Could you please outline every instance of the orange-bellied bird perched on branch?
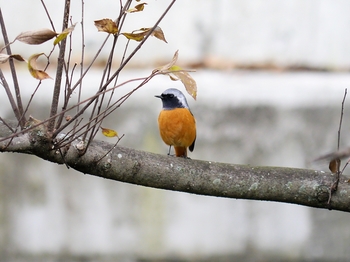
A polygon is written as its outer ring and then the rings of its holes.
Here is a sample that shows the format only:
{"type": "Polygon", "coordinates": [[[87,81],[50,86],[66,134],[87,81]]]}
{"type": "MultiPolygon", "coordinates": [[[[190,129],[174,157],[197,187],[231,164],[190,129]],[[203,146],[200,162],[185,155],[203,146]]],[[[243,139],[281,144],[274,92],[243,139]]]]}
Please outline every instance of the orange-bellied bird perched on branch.
{"type": "Polygon", "coordinates": [[[196,124],[195,119],[188,105],[186,98],[182,92],[173,88],[171,88],[164,91],[160,96],[155,96],[162,100],[163,106],[162,110],[159,115],[158,120],[160,134],[163,140],[166,144],[170,146],[168,155],[170,152],[171,146],[174,146],[176,157],[182,157],[187,158],[187,146],[192,153],[194,149],[196,137],[196,124]]]}

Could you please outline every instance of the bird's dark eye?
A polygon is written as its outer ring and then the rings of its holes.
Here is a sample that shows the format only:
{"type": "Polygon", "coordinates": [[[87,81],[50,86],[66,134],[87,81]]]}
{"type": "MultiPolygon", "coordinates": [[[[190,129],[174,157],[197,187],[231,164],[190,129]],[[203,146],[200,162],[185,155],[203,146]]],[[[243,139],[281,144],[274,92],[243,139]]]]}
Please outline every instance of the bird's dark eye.
{"type": "Polygon", "coordinates": [[[173,98],[175,96],[173,94],[169,94],[168,96],[169,98],[173,98]]]}

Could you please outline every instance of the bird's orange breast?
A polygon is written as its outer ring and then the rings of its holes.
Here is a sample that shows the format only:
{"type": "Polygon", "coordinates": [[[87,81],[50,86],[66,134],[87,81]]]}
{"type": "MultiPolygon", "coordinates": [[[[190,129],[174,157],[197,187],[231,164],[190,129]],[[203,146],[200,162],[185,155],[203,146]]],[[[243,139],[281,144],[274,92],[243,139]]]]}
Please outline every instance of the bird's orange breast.
{"type": "Polygon", "coordinates": [[[191,112],[186,108],[176,108],[169,110],[162,110],[159,115],[158,120],[160,134],[163,140],[166,144],[170,146],[187,148],[195,141],[196,135],[196,126],[195,119],[191,112]]]}

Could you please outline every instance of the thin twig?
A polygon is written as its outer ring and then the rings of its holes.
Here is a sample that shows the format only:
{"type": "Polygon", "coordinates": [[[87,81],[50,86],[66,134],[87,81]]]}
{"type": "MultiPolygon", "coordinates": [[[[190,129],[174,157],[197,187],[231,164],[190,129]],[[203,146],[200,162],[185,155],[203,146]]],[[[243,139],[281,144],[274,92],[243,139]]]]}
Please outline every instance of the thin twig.
{"type": "MultiPolygon", "coordinates": [[[[15,107],[16,109],[14,112],[21,128],[23,128],[26,121],[25,117],[23,113],[24,112],[23,107],[20,90],[18,81],[15,67],[13,59],[9,59],[9,63],[13,81],[15,93],[16,95],[17,105],[14,104],[12,105],[13,111],[15,107]]],[[[8,38],[5,24],[2,13],[1,8],[0,9],[0,21],[2,33],[5,45],[6,45],[7,54],[10,55],[12,54],[11,49],[8,38]]],[[[8,90],[6,90],[7,94],[8,95],[9,95],[8,90]]]]}
{"type": "MultiPolygon", "coordinates": [[[[177,0],[173,0],[166,9],[160,17],[156,22],[152,28],[140,43],[136,47],[126,59],[122,62],[120,66],[116,71],[106,82],[100,89],[99,92],[102,90],[106,89],[109,84],[113,81],[113,79],[117,78],[119,74],[121,71],[125,66],[132,58],[138,51],[143,45],[148,38],[148,37],[152,35],[153,32],[171,8],[172,6],[176,1],[177,0]]],[[[89,139],[88,144],[93,138],[95,133],[97,132],[92,132],[92,134],[89,139]]],[[[101,100],[100,105],[102,105],[102,101],[101,100]]],[[[97,98],[95,104],[95,106],[97,102],[97,98]]]]}
{"type": "Polygon", "coordinates": [[[13,133],[15,133],[15,130],[1,117],[0,116],[0,121],[13,133]]]}
{"type": "MultiPolygon", "coordinates": [[[[99,91],[103,89],[105,79],[109,79],[111,72],[112,65],[115,48],[120,34],[115,34],[117,35],[114,35],[113,43],[111,49],[101,80],[99,88],[99,91]]],[[[128,10],[132,2],[132,0],[128,0],[125,5],[124,8],[121,1],[120,2],[120,11],[119,16],[116,20],[116,23],[118,27],[118,32],[120,32],[121,31],[125,21],[127,13],[124,11],[128,10]]],[[[105,94],[102,94],[101,99],[97,98],[95,101],[92,111],[90,115],[90,120],[92,119],[95,114],[95,112],[97,108],[97,112],[96,114],[99,115],[101,109],[103,104],[105,94]],[[97,107],[99,100],[100,100],[99,106],[97,107]]],[[[89,141],[91,141],[94,137],[95,131],[94,133],[95,128],[99,129],[99,125],[97,128],[96,123],[95,124],[90,134],[89,141]]],[[[114,90],[113,90],[110,96],[109,101],[107,104],[107,108],[113,96],[114,92],[114,90]]],[[[88,135],[88,132],[85,132],[83,136],[83,140],[85,140],[87,135],[88,135]]],[[[116,80],[114,85],[118,84],[117,83],[118,76],[117,75],[116,80]]],[[[90,130],[90,123],[87,127],[87,130],[90,130]]],[[[101,126],[101,121],[100,124],[101,126]]]]}
{"type": "Polygon", "coordinates": [[[52,20],[48,10],[46,6],[44,1],[42,0],[41,1],[42,5],[45,11],[51,25],[53,30],[54,31],[56,32],[53,21],[52,20]]]}
{"type": "MultiPolygon", "coordinates": [[[[331,186],[329,192],[329,196],[328,201],[329,209],[331,209],[331,202],[332,194],[337,191],[340,179],[340,175],[342,174],[349,162],[349,160],[345,165],[341,172],[340,170],[341,162],[340,158],[336,158],[331,160],[331,163],[335,164],[336,168],[336,172],[335,173],[336,177],[335,180],[331,186]]],[[[339,151],[340,145],[341,132],[343,116],[344,114],[344,107],[345,101],[347,94],[347,89],[346,87],[344,94],[341,106],[340,120],[339,123],[337,146],[337,151],[339,151]]]]}
{"type": "Polygon", "coordinates": [[[124,136],[124,133],[120,138],[119,136],[117,142],[113,145],[111,149],[106,152],[101,158],[100,158],[95,162],[97,163],[107,155],[117,146],[119,142],[124,136]]]}
{"type": "MultiPolygon", "coordinates": [[[[60,92],[63,69],[65,61],[64,60],[66,45],[66,39],[65,39],[61,41],[60,45],[60,49],[58,58],[57,69],[55,80],[54,89],[51,106],[50,112],[50,116],[51,120],[48,123],[48,132],[52,132],[54,130],[55,124],[55,118],[51,118],[57,114],[59,101],[60,92]]],[[[62,31],[66,28],[68,27],[70,8],[70,0],[65,0],[65,7],[63,20],[62,31]]]]}
{"type": "MultiPolygon", "coordinates": [[[[83,79],[82,77],[84,73],[84,69],[85,53],[85,38],[84,19],[84,4],[85,6],[84,0],[81,0],[81,34],[82,40],[81,45],[81,53],[80,72],[80,76],[82,80],[80,82],[78,90],[78,95],[77,102],[79,103],[81,100],[82,89],[83,79]]],[[[78,123],[78,118],[73,128],[73,134],[75,131],[75,127],[76,127],[78,123]]],[[[80,106],[78,106],[76,110],[77,110],[78,113],[80,109],[80,106]]]]}
{"type": "Polygon", "coordinates": [[[3,73],[1,69],[0,70],[0,80],[4,88],[10,103],[13,111],[18,121],[20,121],[21,117],[21,115],[19,111],[15,101],[13,97],[9,86],[3,73]]]}

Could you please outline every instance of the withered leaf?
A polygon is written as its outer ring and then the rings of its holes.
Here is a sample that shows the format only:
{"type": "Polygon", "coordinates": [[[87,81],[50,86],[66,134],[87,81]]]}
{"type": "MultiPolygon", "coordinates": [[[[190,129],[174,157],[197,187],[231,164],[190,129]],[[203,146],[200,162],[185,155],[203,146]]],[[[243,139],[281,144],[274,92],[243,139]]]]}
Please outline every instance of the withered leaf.
{"type": "Polygon", "coordinates": [[[332,159],[329,164],[329,168],[332,173],[334,174],[338,172],[339,172],[340,168],[341,161],[340,158],[334,158],[336,159],[332,159]]]}
{"type": "Polygon", "coordinates": [[[41,30],[29,31],[23,32],[16,37],[15,40],[17,40],[27,44],[34,45],[38,45],[43,43],[51,39],[56,36],[57,36],[57,33],[49,29],[39,29],[41,30]]]}
{"type": "Polygon", "coordinates": [[[197,86],[196,82],[191,76],[188,72],[190,70],[185,70],[174,64],[177,62],[178,56],[178,50],[177,50],[174,55],[172,59],[172,61],[165,65],[157,68],[152,72],[155,73],[159,73],[169,75],[170,79],[174,81],[181,80],[185,87],[187,92],[196,100],[197,92],[197,86]]]}
{"type": "Polygon", "coordinates": [[[0,56],[0,63],[2,64],[7,62],[10,57],[10,55],[4,54],[1,53],[0,56]]]}
{"type": "Polygon", "coordinates": [[[105,32],[109,34],[114,34],[118,33],[118,27],[116,23],[110,19],[106,19],[108,18],[94,21],[94,23],[98,31],[105,32]]]}
{"type": "MultiPolygon", "coordinates": [[[[146,35],[153,29],[151,28],[141,28],[131,33],[122,33],[124,36],[131,40],[139,41],[139,42],[143,40],[146,35]]],[[[161,28],[157,26],[151,35],[167,43],[167,42],[165,39],[163,32],[161,28]]]]}
{"type": "Polygon", "coordinates": [[[168,72],[169,69],[177,62],[178,56],[178,49],[174,54],[172,60],[168,64],[158,67],[152,71],[154,72],[152,73],[158,72],[165,73],[163,72],[168,72]]]}
{"type": "Polygon", "coordinates": [[[19,54],[15,54],[11,55],[5,54],[0,53],[0,64],[6,63],[6,62],[11,58],[15,59],[19,61],[25,61],[25,59],[21,56],[19,54]]]}
{"type": "Polygon", "coordinates": [[[51,77],[45,72],[37,68],[36,61],[40,56],[44,54],[45,53],[41,53],[39,54],[35,54],[30,57],[28,61],[28,69],[31,75],[35,78],[39,80],[50,79],[51,77]]]}
{"type": "MultiPolygon", "coordinates": [[[[158,25],[152,33],[152,37],[153,36],[165,42],[166,44],[167,42],[164,35],[164,34],[162,30],[158,25]]],[[[139,29],[142,30],[147,31],[147,32],[151,30],[153,28],[143,28],[139,29]]]]}
{"type": "Polygon", "coordinates": [[[122,33],[122,35],[123,35],[127,38],[131,40],[134,40],[139,42],[142,41],[147,33],[148,32],[140,32],[138,33],[122,33]]]}
{"type": "Polygon", "coordinates": [[[10,56],[12,58],[22,62],[26,60],[20,55],[18,54],[14,54],[10,56]]]}
{"type": "Polygon", "coordinates": [[[196,82],[187,71],[176,65],[174,65],[168,70],[179,79],[181,80],[185,87],[187,92],[196,100],[197,92],[197,86],[196,82]]]}
{"type": "Polygon", "coordinates": [[[144,10],[144,6],[148,4],[146,3],[141,3],[139,4],[134,7],[127,10],[126,12],[130,13],[139,12],[144,10]]]}

